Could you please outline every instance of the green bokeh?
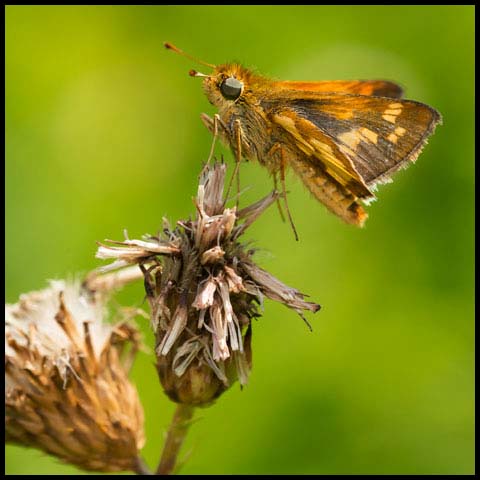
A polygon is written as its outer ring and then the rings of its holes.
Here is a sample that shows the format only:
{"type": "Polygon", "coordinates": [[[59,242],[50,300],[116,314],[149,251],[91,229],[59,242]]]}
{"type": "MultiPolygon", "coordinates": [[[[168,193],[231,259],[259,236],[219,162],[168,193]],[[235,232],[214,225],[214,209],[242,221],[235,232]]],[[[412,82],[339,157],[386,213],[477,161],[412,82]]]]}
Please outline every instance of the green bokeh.
{"type": "MultiPolygon", "coordinates": [[[[254,324],[254,366],[249,385],[241,392],[237,384],[210,409],[199,411],[183,453],[191,451],[181,473],[223,474],[470,474],[474,472],[474,201],[474,6],[272,7],[115,6],[7,6],[6,17],[6,300],[15,303],[20,293],[45,287],[47,279],[87,271],[101,264],[94,257],[96,239],[121,238],[124,227],[132,238],[157,230],[164,215],[173,221],[191,214],[196,178],[212,139],[199,120],[200,112],[214,113],[201,91],[200,82],[186,75],[193,64],[162,49],[166,39],[213,64],[235,59],[275,78],[296,80],[370,78],[390,78],[405,86],[407,97],[433,105],[445,118],[415,166],[398,174],[393,184],[381,187],[365,229],[357,231],[325,211],[291,175],[289,202],[302,241],[295,242],[288,224],[282,224],[274,207],[247,234],[262,248],[257,261],[284,281],[311,295],[324,309],[309,318],[315,329],[311,334],[297,315],[278,305],[267,303],[264,317],[254,324]]],[[[174,406],[164,397],[154,372],[152,355],[140,354],[133,373],[146,413],[147,444],[143,455],[153,468],[174,406]]],[[[6,447],[6,473],[63,474],[79,472],[33,449],[6,447]]],[[[251,186],[244,201],[260,198],[271,188],[267,172],[254,162],[242,166],[242,184],[251,186]]],[[[142,304],[142,286],[132,286],[120,295],[124,304],[142,304]]],[[[142,326],[148,344],[153,341],[145,320],[142,326]]]]}

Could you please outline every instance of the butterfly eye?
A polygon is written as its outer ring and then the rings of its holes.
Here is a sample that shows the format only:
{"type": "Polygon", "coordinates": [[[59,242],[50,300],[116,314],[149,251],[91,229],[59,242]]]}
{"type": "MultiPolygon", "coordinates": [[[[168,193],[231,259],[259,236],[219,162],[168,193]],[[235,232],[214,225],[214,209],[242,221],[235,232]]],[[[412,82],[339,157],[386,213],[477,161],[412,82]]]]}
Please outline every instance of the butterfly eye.
{"type": "Polygon", "coordinates": [[[235,100],[239,97],[242,91],[243,87],[243,83],[233,77],[229,77],[224,80],[220,86],[221,93],[226,99],[235,100]]]}

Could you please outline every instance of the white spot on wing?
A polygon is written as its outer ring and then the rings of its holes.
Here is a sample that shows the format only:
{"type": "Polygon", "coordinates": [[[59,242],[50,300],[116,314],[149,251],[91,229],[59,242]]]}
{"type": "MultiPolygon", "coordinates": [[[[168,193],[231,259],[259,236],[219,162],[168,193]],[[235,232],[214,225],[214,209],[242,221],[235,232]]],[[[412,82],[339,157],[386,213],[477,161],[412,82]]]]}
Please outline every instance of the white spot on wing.
{"type": "Polygon", "coordinates": [[[391,142],[392,143],[396,144],[398,139],[397,135],[395,133],[391,133],[387,138],[387,140],[391,142]]]}
{"type": "Polygon", "coordinates": [[[343,133],[338,136],[338,137],[342,143],[346,144],[349,147],[354,150],[356,149],[358,145],[361,140],[361,136],[358,133],[356,129],[343,133]]]}
{"type": "Polygon", "coordinates": [[[396,116],[392,115],[382,115],[382,118],[387,121],[391,123],[395,123],[396,119],[396,116]]]}
{"type": "Polygon", "coordinates": [[[378,134],[372,131],[367,128],[362,127],[359,131],[362,136],[364,137],[363,140],[369,142],[376,144],[378,139],[378,134]]]}

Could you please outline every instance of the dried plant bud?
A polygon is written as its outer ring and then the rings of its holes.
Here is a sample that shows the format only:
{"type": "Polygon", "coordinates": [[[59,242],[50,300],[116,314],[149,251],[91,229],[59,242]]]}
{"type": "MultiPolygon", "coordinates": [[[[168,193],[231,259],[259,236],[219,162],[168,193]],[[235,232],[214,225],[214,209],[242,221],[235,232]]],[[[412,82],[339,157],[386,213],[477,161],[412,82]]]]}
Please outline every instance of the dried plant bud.
{"type": "MultiPolygon", "coordinates": [[[[103,323],[105,314],[104,293],[86,288],[75,282],[53,281],[48,289],[21,295],[19,303],[5,306],[5,369],[6,441],[39,448],[83,469],[110,472],[136,469],[138,454],[144,443],[143,412],[135,387],[129,382],[125,361],[130,363],[138,347],[138,332],[126,322],[114,326],[103,323]],[[133,343],[126,359],[120,359],[127,342],[133,343]]],[[[125,278],[118,277],[113,283],[121,283],[125,278]]]]}
{"type": "Polygon", "coordinates": [[[226,168],[224,164],[217,163],[213,166],[206,165],[202,173],[196,199],[197,214],[195,220],[178,221],[176,229],[165,226],[162,236],[145,238],[142,251],[140,239],[114,243],[124,246],[110,247],[102,245],[98,253],[99,258],[111,258],[116,260],[112,265],[102,268],[115,268],[120,263],[138,263],[144,274],[147,297],[151,307],[152,325],[156,334],[157,367],[162,384],[169,397],[176,402],[199,406],[209,404],[238,379],[242,385],[246,384],[251,366],[251,318],[260,316],[258,308],[264,296],[284,304],[302,315],[305,310],[315,312],[320,308],[317,304],[305,301],[303,294],[281,282],[253,262],[253,250],[248,250],[238,239],[251,224],[279,197],[275,191],[252,205],[237,212],[235,208],[226,208],[223,196],[226,168]]]}

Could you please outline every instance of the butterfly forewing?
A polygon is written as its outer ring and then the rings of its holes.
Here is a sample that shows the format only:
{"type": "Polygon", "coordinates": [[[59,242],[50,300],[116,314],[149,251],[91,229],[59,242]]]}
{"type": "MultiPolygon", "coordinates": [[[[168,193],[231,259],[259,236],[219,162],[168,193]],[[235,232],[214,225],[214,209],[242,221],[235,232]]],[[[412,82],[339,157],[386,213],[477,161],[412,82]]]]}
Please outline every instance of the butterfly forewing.
{"type": "MultiPolygon", "coordinates": [[[[287,116],[292,119],[289,134],[293,131],[315,150],[321,161],[324,157],[315,144],[326,143],[326,139],[335,144],[340,152],[351,161],[352,167],[349,173],[353,180],[360,178],[367,187],[373,187],[376,183],[388,181],[391,173],[415,160],[441,117],[434,109],[418,102],[381,97],[344,94],[311,94],[296,98],[292,95],[278,106],[270,105],[270,114],[273,121],[282,126],[282,120],[287,116]],[[308,136],[302,133],[308,130],[308,136]]],[[[336,161],[345,166],[345,161],[339,156],[336,161]]],[[[333,163],[331,158],[326,160],[326,164],[333,163]]]]}
{"type": "Polygon", "coordinates": [[[386,80],[346,81],[341,80],[339,81],[316,81],[311,82],[305,81],[287,81],[275,82],[275,88],[282,90],[296,90],[304,92],[335,93],[383,96],[393,98],[400,98],[403,94],[403,89],[397,84],[386,80]]]}

